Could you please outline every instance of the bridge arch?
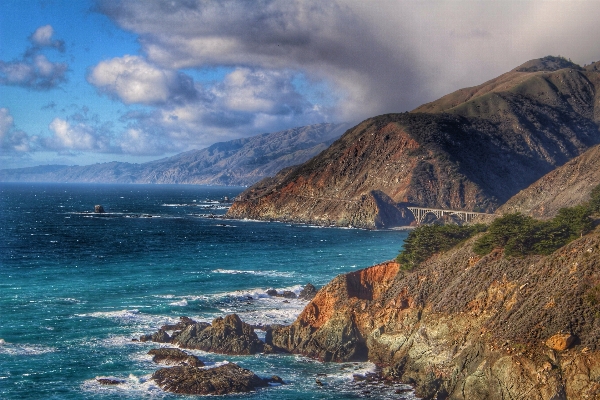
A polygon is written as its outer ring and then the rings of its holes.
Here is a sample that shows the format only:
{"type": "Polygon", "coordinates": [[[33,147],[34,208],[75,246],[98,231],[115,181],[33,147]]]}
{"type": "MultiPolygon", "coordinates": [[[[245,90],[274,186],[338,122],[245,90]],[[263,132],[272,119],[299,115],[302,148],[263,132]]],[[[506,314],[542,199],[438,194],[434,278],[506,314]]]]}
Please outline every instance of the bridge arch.
{"type": "Polygon", "coordinates": [[[476,216],[481,215],[488,215],[490,214],[475,212],[458,210],[442,209],[438,209],[423,207],[407,207],[412,213],[418,225],[420,225],[428,214],[433,214],[439,219],[447,215],[455,215],[463,221],[467,223],[473,220],[476,216]]]}

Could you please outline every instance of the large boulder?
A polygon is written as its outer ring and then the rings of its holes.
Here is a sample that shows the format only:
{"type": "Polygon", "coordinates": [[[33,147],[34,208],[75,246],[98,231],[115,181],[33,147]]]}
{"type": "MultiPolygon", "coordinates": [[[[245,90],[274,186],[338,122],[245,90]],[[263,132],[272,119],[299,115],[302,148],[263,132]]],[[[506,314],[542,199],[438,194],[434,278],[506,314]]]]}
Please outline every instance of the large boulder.
{"type": "Polygon", "coordinates": [[[210,327],[203,324],[194,324],[190,325],[173,339],[173,343],[185,348],[202,350],[212,352],[235,355],[246,355],[255,354],[263,351],[264,347],[264,343],[259,339],[251,325],[245,323],[235,314],[231,314],[224,317],[219,317],[212,321],[210,327]]]}
{"type": "Polygon", "coordinates": [[[205,364],[195,356],[187,353],[179,349],[173,348],[158,348],[156,349],[152,349],[147,353],[153,356],[153,361],[156,363],[171,365],[181,365],[186,366],[201,367],[205,364]]]}
{"type": "Polygon", "coordinates": [[[317,292],[317,290],[314,285],[313,285],[309,282],[302,290],[297,297],[303,300],[312,300],[315,296],[317,292]]]}
{"type": "Polygon", "coordinates": [[[260,378],[251,371],[244,369],[234,363],[230,363],[211,369],[203,369],[190,366],[179,366],[168,368],[159,369],[152,375],[152,379],[165,391],[181,394],[206,395],[222,395],[232,393],[241,393],[253,391],[257,388],[268,386],[268,381],[260,378]]]}

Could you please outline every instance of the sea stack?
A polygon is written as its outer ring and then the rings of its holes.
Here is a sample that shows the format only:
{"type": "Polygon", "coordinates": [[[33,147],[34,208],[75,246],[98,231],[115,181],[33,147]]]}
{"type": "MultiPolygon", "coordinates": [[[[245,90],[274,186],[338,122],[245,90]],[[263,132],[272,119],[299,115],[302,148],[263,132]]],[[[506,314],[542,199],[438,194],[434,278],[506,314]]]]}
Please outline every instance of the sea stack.
{"type": "Polygon", "coordinates": [[[94,208],[94,213],[105,213],[105,211],[102,205],[95,205],[94,208]]]}

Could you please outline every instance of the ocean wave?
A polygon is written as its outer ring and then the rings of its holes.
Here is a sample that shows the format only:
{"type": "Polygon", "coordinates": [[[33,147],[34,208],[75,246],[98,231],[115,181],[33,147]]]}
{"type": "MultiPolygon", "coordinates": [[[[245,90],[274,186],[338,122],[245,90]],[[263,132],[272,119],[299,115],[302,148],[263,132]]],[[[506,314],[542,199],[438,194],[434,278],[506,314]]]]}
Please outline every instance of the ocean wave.
{"type": "Polygon", "coordinates": [[[81,314],[75,314],[76,316],[81,317],[108,318],[113,319],[127,320],[131,320],[139,318],[140,313],[138,309],[123,309],[125,310],[107,311],[101,311],[89,313],[81,314]]]}
{"type": "Polygon", "coordinates": [[[169,303],[170,304],[168,305],[177,306],[183,307],[188,306],[188,302],[185,298],[180,301],[177,301],[169,303]]]}
{"type": "Polygon", "coordinates": [[[142,313],[137,309],[123,309],[125,310],[107,311],[101,311],[83,314],[75,314],[75,316],[93,318],[103,318],[116,320],[127,325],[132,325],[139,329],[153,329],[165,323],[176,323],[178,319],[168,316],[142,313]]]}
{"type": "Polygon", "coordinates": [[[272,270],[263,271],[251,270],[222,269],[216,269],[211,271],[212,273],[229,274],[244,274],[260,276],[277,277],[292,277],[296,274],[293,272],[288,272],[272,270]]]}
{"type": "Polygon", "coordinates": [[[37,355],[55,352],[57,351],[56,348],[45,346],[33,344],[21,344],[7,343],[4,339],[0,339],[0,354],[12,355],[21,356],[26,356],[37,355]]]}
{"type": "Polygon", "coordinates": [[[81,387],[82,391],[97,393],[135,393],[133,392],[148,394],[154,396],[167,396],[167,393],[162,390],[151,378],[150,374],[138,377],[132,374],[127,377],[109,376],[97,376],[96,378],[84,381],[81,387]],[[111,385],[103,385],[98,380],[101,379],[107,379],[117,381],[122,383],[111,385]]]}

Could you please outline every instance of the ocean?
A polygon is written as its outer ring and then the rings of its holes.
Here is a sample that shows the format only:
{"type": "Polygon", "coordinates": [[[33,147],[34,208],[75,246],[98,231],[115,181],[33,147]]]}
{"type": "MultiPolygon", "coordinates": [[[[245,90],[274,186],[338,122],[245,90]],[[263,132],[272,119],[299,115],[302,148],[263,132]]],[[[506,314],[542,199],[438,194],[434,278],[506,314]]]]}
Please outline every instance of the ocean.
{"type": "MultiPolygon", "coordinates": [[[[167,323],[175,323],[181,315],[208,322],[217,317],[236,312],[245,322],[255,324],[292,323],[307,301],[268,296],[267,289],[299,291],[309,282],[320,288],[337,275],[369,266],[395,257],[407,233],[402,231],[373,231],[214,218],[227,212],[226,198],[233,199],[244,188],[183,185],[124,185],[1,183],[0,188],[0,399],[107,399],[188,398],[163,392],[149,377],[158,367],[146,353],[158,344],[131,341],[167,323]],[[108,386],[97,383],[98,377],[112,377],[126,381],[120,385],[108,386]],[[95,205],[103,205],[105,214],[93,213],[95,205]]],[[[250,394],[226,396],[235,399],[295,399],[414,398],[412,392],[404,392],[405,387],[383,385],[368,389],[353,381],[353,374],[363,374],[376,369],[372,363],[321,363],[301,356],[285,355],[229,356],[189,350],[209,366],[235,362],[263,377],[280,376],[288,384],[266,388],[250,394]],[[317,375],[324,386],[315,385],[317,375]]]]}

